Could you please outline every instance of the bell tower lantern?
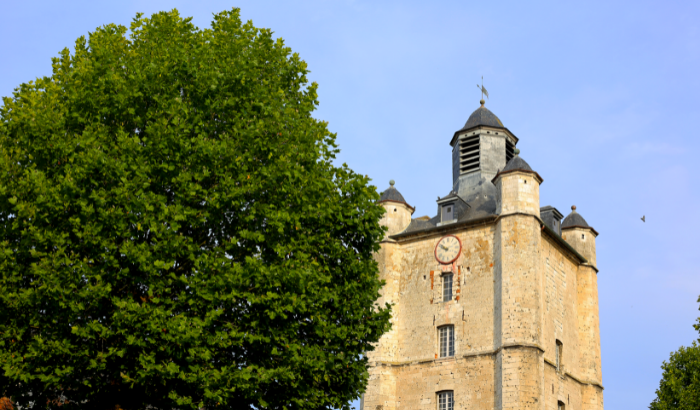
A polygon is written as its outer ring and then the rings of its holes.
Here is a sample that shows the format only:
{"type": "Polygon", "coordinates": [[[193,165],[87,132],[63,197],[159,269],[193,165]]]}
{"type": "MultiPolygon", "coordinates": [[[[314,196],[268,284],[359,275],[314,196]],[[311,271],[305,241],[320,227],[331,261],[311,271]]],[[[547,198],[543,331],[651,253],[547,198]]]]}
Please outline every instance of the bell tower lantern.
{"type": "Polygon", "coordinates": [[[491,182],[500,169],[501,171],[514,155],[514,150],[518,140],[503,124],[497,116],[484,106],[485,102],[482,98],[481,106],[470,115],[463,128],[455,132],[450,143],[452,150],[453,190],[468,203],[474,200],[487,200],[495,209],[495,187],[491,182]]]}

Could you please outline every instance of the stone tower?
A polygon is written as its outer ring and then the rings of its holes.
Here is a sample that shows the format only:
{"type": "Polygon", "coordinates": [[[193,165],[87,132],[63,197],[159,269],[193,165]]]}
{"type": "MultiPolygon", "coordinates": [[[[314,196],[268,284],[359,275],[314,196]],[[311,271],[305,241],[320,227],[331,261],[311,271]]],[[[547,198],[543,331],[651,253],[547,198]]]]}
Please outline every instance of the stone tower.
{"type": "Polygon", "coordinates": [[[363,410],[423,409],[427,410],[480,409],[603,410],[595,239],[598,234],[572,206],[572,213],[561,222],[562,214],[551,206],[540,207],[539,190],[543,180],[518,153],[517,139],[482,102],[451,140],[453,171],[452,191],[437,200],[437,215],[412,219],[414,211],[392,183],[381,195],[380,204],[387,210],[382,222],[389,229],[376,256],[382,279],[386,281],[379,302],[393,304],[392,329],[381,338],[374,351],[368,352],[370,380],[362,401],[363,410]]]}

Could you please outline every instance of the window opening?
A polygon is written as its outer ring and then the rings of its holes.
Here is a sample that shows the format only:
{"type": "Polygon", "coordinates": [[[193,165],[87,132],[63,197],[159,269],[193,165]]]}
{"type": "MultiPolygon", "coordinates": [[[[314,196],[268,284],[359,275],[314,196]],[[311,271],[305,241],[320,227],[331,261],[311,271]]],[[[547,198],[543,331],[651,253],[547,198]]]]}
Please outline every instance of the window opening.
{"type": "Polygon", "coordinates": [[[438,392],[438,410],[454,410],[454,395],[453,391],[438,392]]]}
{"type": "Polygon", "coordinates": [[[558,408],[556,409],[561,410],[565,410],[565,404],[563,402],[559,401],[558,402],[558,408]]]}
{"type": "Polygon", "coordinates": [[[459,150],[459,174],[465,174],[479,169],[480,155],[480,135],[474,135],[474,136],[462,139],[458,142],[459,150]]]}
{"type": "Polygon", "coordinates": [[[443,288],[443,302],[449,301],[452,300],[452,290],[453,278],[453,274],[449,273],[451,274],[445,274],[442,276],[443,288]]]}
{"type": "Polygon", "coordinates": [[[506,137],[505,153],[506,159],[506,163],[507,163],[513,158],[514,154],[515,145],[511,142],[511,140],[506,137]]]}
{"type": "Polygon", "coordinates": [[[556,358],[556,368],[557,372],[561,372],[562,353],[563,349],[563,345],[561,341],[557,340],[556,341],[556,348],[555,352],[556,358]]]}
{"type": "Polygon", "coordinates": [[[585,239],[585,235],[583,233],[581,236],[581,239],[585,239]]]}
{"type": "Polygon", "coordinates": [[[454,327],[451,325],[439,327],[440,354],[440,357],[450,357],[454,356],[454,327]]]}

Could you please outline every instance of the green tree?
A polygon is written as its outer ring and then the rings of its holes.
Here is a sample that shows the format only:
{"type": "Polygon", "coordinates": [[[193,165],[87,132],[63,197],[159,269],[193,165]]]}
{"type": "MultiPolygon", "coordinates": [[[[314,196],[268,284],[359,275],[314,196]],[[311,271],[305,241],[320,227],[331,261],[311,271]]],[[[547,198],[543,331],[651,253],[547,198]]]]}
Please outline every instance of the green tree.
{"type": "Polygon", "coordinates": [[[381,285],[373,255],[384,232],[378,222],[383,212],[368,178],[332,163],[337,151],[334,134],[311,115],[317,105],[317,85],[308,83],[306,64],[269,31],[241,21],[237,9],[215,15],[211,29],[200,30],[174,11],[136,17],[129,28],[110,24],[76,40],[75,51],[63,50],[53,62],[53,75],[20,86],[0,109],[0,387],[15,403],[25,406],[30,399],[40,407],[112,409],[195,408],[345,409],[367,382],[366,359],[364,355],[389,327],[389,306],[375,307],[381,285]]]}
{"type": "MultiPolygon", "coordinates": [[[[657,396],[649,406],[650,410],[697,410],[700,406],[700,346],[695,340],[690,347],[681,347],[677,352],[672,352],[668,362],[664,361],[662,366],[663,372],[660,385],[656,392],[657,396]]],[[[700,332],[700,317],[694,326],[696,330],[700,332]]]]}

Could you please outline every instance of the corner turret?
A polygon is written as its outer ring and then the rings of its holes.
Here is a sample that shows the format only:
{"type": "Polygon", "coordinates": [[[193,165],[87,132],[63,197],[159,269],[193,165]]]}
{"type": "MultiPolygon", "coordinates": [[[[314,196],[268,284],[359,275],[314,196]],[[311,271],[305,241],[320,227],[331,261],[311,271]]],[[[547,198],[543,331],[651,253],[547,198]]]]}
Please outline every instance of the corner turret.
{"type": "Polygon", "coordinates": [[[388,237],[401,232],[407,228],[411,221],[411,216],[416,209],[407,204],[400,192],[394,187],[395,181],[391,179],[389,188],[382,192],[378,203],[385,208],[386,212],[380,221],[380,225],[388,227],[388,231],[385,233],[384,240],[388,240],[388,237]]]}
{"type": "Polygon", "coordinates": [[[509,214],[520,213],[534,215],[539,217],[540,213],[540,208],[539,185],[544,181],[537,172],[533,171],[526,161],[519,157],[519,150],[515,148],[514,152],[515,156],[508,162],[504,169],[497,174],[492,181],[496,188],[496,214],[503,216],[509,214]]]}
{"type": "Polygon", "coordinates": [[[580,214],[576,212],[576,205],[571,207],[572,211],[564,220],[561,225],[562,237],[593,266],[596,267],[596,247],[595,240],[598,235],[597,231],[588,225],[584,218],[580,214]]]}

